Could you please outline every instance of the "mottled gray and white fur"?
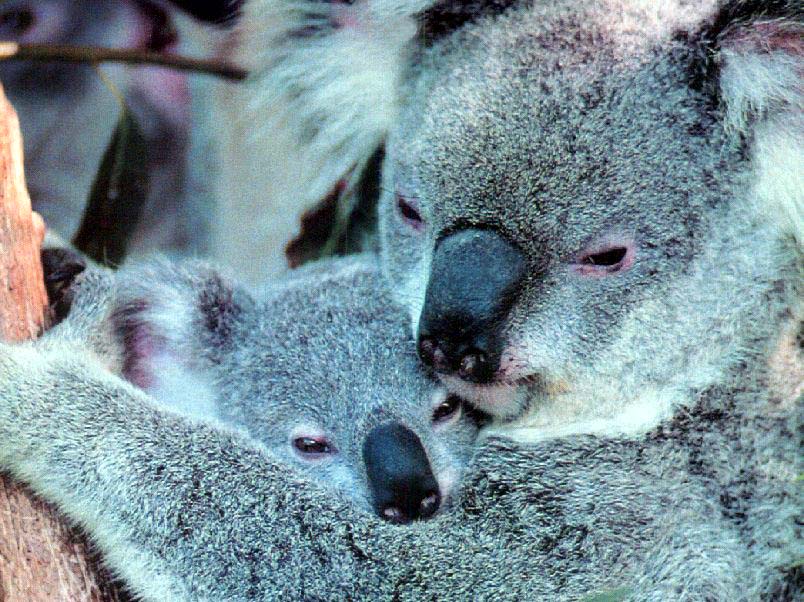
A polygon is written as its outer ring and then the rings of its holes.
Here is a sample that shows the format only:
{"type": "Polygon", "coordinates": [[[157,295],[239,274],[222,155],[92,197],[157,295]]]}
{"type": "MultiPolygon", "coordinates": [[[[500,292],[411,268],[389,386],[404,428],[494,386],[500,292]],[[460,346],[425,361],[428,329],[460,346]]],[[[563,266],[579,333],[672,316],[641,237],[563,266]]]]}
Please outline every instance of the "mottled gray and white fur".
{"type": "Polygon", "coordinates": [[[470,433],[460,415],[440,433],[426,421],[443,393],[420,373],[409,342],[404,346],[405,314],[388,314],[388,300],[379,295],[376,271],[350,260],[330,275],[316,267],[254,306],[212,272],[201,269],[141,272],[134,289],[120,295],[104,277],[91,272],[80,284],[69,318],[34,345],[0,346],[0,466],[27,483],[85,529],[129,588],[145,600],[401,599],[510,599],[579,600],[605,591],[630,600],[794,600],[801,594],[796,562],[800,558],[797,417],[793,401],[770,398],[759,358],[753,358],[740,377],[707,389],[691,412],[680,412],[643,437],[571,435],[525,445],[492,436],[479,448],[460,489],[451,490],[451,510],[406,527],[395,526],[368,511],[360,467],[355,468],[354,439],[373,421],[400,414],[421,435],[439,475],[438,445],[465,450],[470,433]],[[345,456],[324,469],[294,458],[288,444],[301,407],[328,432],[345,456]],[[166,374],[185,386],[180,396],[159,385],[166,374]],[[156,394],[153,398],[112,373],[120,371],[156,394]],[[237,353],[245,329],[259,335],[237,353]],[[147,367],[146,356],[174,365],[147,367]],[[126,342],[123,354],[115,342],[122,333],[126,342]]]}
{"type": "Polygon", "coordinates": [[[804,216],[804,102],[801,91],[803,14],[797,2],[651,2],[640,0],[529,2],[510,0],[467,2],[245,2],[232,32],[218,31],[229,53],[243,52],[253,73],[242,104],[233,103],[246,130],[231,129],[221,181],[228,194],[249,203],[248,185],[274,199],[271,207],[304,206],[311,190],[317,199],[354,165],[357,171],[381,144],[385,152],[379,208],[379,240],[384,272],[397,300],[407,308],[415,335],[430,347],[423,358],[437,369],[450,388],[507,422],[503,428],[523,441],[579,433],[642,435],[679,410],[692,407],[699,392],[722,381],[766,338],[761,329],[798,300],[798,292],[779,285],[800,279],[804,216]],[[293,165],[275,178],[276,157],[286,157],[293,165]],[[285,177],[291,186],[282,193],[270,188],[285,177]]]}
{"type": "Polygon", "coordinates": [[[448,292],[460,298],[452,307],[458,316],[485,322],[465,339],[443,343],[480,348],[491,365],[486,379],[466,379],[450,364],[440,370],[450,386],[497,416],[517,419],[518,438],[541,438],[574,433],[645,433],[678,411],[691,408],[702,390],[727,380],[731,371],[767,337],[763,330],[799,298],[788,283],[800,277],[804,191],[804,119],[800,78],[802,67],[801,12],[769,5],[750,13],[750,3],[733,3],[718,16],[716,3],[617,2],[601,3],[528,3],[462,28],[427,51],[411,82],[401,118],[390,133],[380,207],[382,256],[386,275],[420,335],[440,324],[423,321],[448,292]],[[444,272],[442,256],[453,238],[469,231],[502,238],[523,264],[522,272],[488,309],[472,310],[469,304],[479,276],[504,270],[506,257],[476,257],[473,268],[458,275],[444,272]],[[401,211],[405,203],[418,214],[413,226],[401,211]],[[615,250],[623,254],[607,259],[604,253],[615,250]]]}
{"type": "MultiPolygon", "coordinates": [[[[381,208],[381,240],[386,277],[417,331],[433,278],[453,285],[457,301],[468,301],[457,271],[432,273],[440,242],[469,227],[504,241],[527,269],[504,311],[493,311],[497,363],[490,383],[460,378],[439,360],[447,384],[498,416],[500,424],[479,450],[451,511],[404,529],[387,524],[218,428],[156,412],[138,393],[81,356],[66,357],[57,332],[37,347],[4,349],[0,379],[1,462],[86,526],[134,588],[153,599],[270,599],[278,597],[393,599],[574,599],[622,587],[631,600],[793,600],[801,596],[800,393],[779,397],[769,386],[768,363],[787,322],[800,323],[801,149],[800,14],[773,2],[769,19],[742,2],[719,14],[714,3],[611,2],[601,3],[484,3],[490,10],[466,18],[458,4],[447,23],[461,23],[416,50],[400,96],[402,117],[390,121],[381,208]],[[104,439],[85,441],[87,416],[103,422],[104,439]]],[[[469,284],[473,273],[506,274],[507,264],[486,263],[464,271],[469,284]]]]}
{"type": "MultiPolygon", "coordinates": [[[[292,277],[272,284],[256,297],[204,263],[154,261],[132,265],[115,276],[113,298],[108,301],[113,336],[106,360],[110,368],[150,395],[160,407],[249,436],[272,455],[346,495],[366,511],[377,509],[370,485],[377,484],[366,473],[364,444],[376,426],[387,424],[403,425],[421,441],[443,508],[454,495],[477,434],[477,421],[444,387],[421,370],[403,318],[383,287],[375,257],[359,257],[329,262],[295,272],[292,277]]],[[[93,270],[87,278],[101,278],[93,270]]]]}

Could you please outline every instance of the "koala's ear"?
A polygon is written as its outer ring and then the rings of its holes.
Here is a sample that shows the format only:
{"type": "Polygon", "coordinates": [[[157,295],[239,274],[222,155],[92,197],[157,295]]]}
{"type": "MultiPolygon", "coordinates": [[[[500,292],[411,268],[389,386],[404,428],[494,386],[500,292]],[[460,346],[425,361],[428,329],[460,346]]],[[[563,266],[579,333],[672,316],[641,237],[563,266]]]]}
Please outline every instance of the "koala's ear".
{"type": "Polygon", "coordinates": [[[436,0],[365,0],[358,2],[312,1],[245,2],[239,24],[243,46],[239,62],[249,70],[254,91],[252,105],[261,115],[259,127],[268,132],[267,139],[294,140],[297,146],[307,149],[309,164],[315,165],[316,175],[306,192],[311,199],[323,199],[344,179],[352,188],[396,118],[400,91],[418,31],[418,14],[436,0]]]}
{"type": "Polygon", "coordinates": [[[150,392],[170,386],[168,381],[185,380],[194,375],[208,373],[210,368],[222,362],[241,332],[254,304],[252,297],[245,291],[235,287],[216,271],[203,262],[187,262],[175,264],[162,260],[120,270],[117,277],[116,305],[113,317],[116,334],[123,348],[122,374],[134,384],[150,392]]]}
{"type": "Polygon", "coordinates": [[[707,72],[710,88],[718,98],[726,128],[746,142],[755,170],[755,196],[763,212],[780,221],[780,226],[795,237],[799,245],[804,244],[804,171],[801,167],[804,162],[804,29],[804,14],[800,2],[775,0],[743,0],[728,3],[704,35],[707,46],[707,72]]]}
{"type": "Polygon", "coordinates": [[[705,36],[709,44],[708,71],[716,81],[727,124],[733,131],[749,135],[751,126],[759,120],[793,110],[802,111],[804,94],[802,83],[804,72],[804,19],[800,3],[777,1],[742,1],[729,3],[719,14],[705,36]]]}

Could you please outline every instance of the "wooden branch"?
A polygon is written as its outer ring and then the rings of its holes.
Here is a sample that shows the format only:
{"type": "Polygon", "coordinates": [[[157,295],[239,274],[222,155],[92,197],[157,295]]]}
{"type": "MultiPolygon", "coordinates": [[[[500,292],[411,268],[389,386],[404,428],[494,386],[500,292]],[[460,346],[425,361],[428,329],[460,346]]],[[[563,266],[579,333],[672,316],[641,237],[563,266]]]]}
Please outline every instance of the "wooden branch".
{"type": "MultiPolygon", "coordinates": [[[[118,600],[108,577],[91,557],[83,540],[58,517],[54,510],[4,475],[0,474],[0,602],[113,602],[118,600]]],[[[44,224],[39,216],[32,213],[23,173],[22,141],[17,116],[0,88],[0,338],[17,341],[33,338],[40,333],[45,324],[47,301],[40,257],[40,248],[44,234],[44,224]]]]}
{"type": "Polygon", "coordinates": [[[223,78],[237,81],[244,80],[247,76],[247,72],[239,67],[223,62],[214,60],[198,59],[178,55],[149,51],[67,45],[35,44],[21,44],[14,42],[0,42],[0,60],[27,60],[51,62],[86,63],[116,62],[129,64],[161,66],[178,70],[218,76],[223,78]]]}

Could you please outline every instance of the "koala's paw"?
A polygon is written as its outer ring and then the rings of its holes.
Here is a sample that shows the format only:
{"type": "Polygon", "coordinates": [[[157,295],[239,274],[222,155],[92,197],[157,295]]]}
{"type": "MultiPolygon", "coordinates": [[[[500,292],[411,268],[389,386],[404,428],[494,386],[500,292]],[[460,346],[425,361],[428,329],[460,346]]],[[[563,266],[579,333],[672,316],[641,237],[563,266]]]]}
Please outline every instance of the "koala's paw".
{"type": "Polygon", "coordinates": [[[104,268],[89,266],[82,268],[80,262],[75,262],[73,256],[63,254],[50,256],[52,262],[46,275],[58,289],[57,309],[61,313],[59,323],[48,331],[42,338],[41,347],[46,348],[61,345],[65,343],[85,348],[99,356],[105,356],[115,353],[112,318],[115,296],[115,280],[114,273],[104,268]]]}
{"type": "Polygon", "coordinates": [[[49,306],[51,317],[51,325],[55,325],[61,322],[68,314],[72,305],[75,293],[74,283],[77,277],[87,269],[87,262],[81,254],[69,248],[47,248],[42,250],[41,257],[43,268],[45,284],[49,301],[49,306]]]}

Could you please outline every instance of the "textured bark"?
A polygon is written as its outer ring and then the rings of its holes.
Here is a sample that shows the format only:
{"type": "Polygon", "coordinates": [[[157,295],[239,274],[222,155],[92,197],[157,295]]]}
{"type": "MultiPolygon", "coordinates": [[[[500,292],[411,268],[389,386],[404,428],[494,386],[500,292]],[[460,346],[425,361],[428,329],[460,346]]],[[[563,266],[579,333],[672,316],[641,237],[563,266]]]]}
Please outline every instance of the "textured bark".
{"type": "MultiPolygon", "coordinates": [[[[110,602],[118,599],[109,584],[109,579],[90,556],[85,542],[57,516],[51,508],[4,475],[0,474],[0,602],[110,602]]],[[[0,88],[0,339],[19,341],[36,337],[45,325],[47,302],[39,251],[44,234],[44,224],[39,216],[32,213],[23,173],[22,141],[16,114],[0,88]]]]}

